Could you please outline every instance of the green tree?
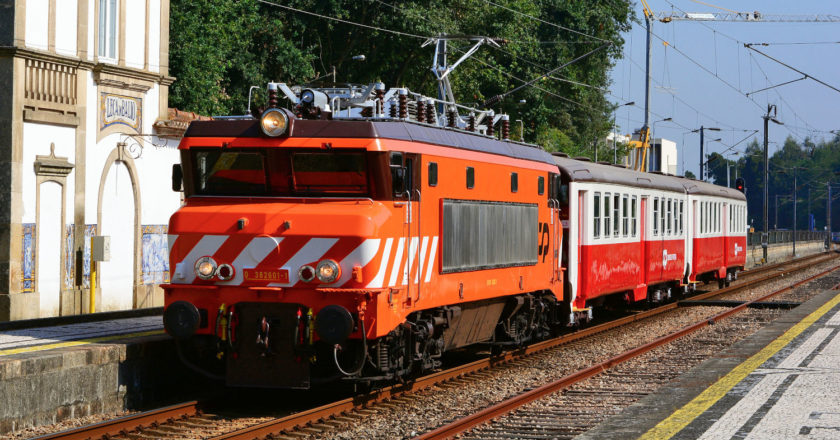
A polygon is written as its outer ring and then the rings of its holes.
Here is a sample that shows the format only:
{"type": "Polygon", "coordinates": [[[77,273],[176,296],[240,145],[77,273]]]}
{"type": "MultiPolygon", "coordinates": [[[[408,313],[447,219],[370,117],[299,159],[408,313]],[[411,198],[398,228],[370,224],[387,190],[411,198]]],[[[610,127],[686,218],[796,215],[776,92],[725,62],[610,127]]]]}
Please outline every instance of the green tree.
{"type": "MultiPolygon", "coordinates": [[[[450,76],[458,102],[481,104],[598,47],[605,41],[612,43],[584,59],[561,70],[538,83],[511,94],[490,107],[524,121],[525,139],[534,142],[544,130],[559,130],[583,152],[593,139],[603,139],[609,130],[612,107],[602,91],[609,85],[608,72],[624,47],[620,33],[629,29],[634,14],[629,0],[599,0],[588,2],[500,0],[503,9],[479,0],[442,0],[391,2],[371,0],[290,0],[282,5],[375,27],[423,36],[447,35],[481,35],[500,38],[502,48],[483,47],[450,76]],[[547,23],[563,26],[594,37],[566,31],[547,23]],[[529,19],[510,10],[537,17],[545,22],[529,19]]],[[[171,1],[171,73],[178,78],[171,91],[171,104],[183,109],[212,114],[245,112],[250,85],[262,86],[270,80],[292,83],[320,82],[331,86],[333,70],[338,83],[367,83],[380,80],[391,86],[405,86],[431,96],[436,95],[436,82],[429,71],[434,48],[421,46],[423,40],[360,27],[294,12],[254,0],[171,1]],[[365,54],[365,62],[354,61],[353,56],[365,54]]],[[[459,57],[473,43],[466,41],[451,41],[449,59],[459,57]]],[[[557,138],[552,132],[546,138],[557,138]]]]}

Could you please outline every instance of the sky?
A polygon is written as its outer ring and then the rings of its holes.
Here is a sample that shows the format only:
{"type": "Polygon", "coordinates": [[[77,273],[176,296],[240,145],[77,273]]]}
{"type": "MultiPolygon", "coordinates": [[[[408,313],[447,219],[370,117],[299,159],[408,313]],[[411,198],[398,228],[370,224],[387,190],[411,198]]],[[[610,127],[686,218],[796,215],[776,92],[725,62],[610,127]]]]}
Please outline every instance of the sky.
{"type": "MultiPolygon", "coordinates": [[[[676,141],[678,151],[678,174],[688,170],[697,175],[699,168],[699,133],[690,133],[701,126],[721,128],[720,132],[706,131],[706,154],[716,151],[734,159],[730,154],[744,149],[754,138],[761,144],[763,140],[763,118],[769,104],[777,105],[777,119],[785,125],[769,124],[770,155],[790,136],[800,142],[806,138],[816,141],[833,137],[832,130],[840,130],[840,93],[809,78],[759,92],[763,88],[802,78],[802,75],[744,47],[744,43],[787,43],[755,47],[762,52],[840,90],[840,23],[788,23],[656,21],[653,26],[651,65],[651,125],[657,138],[662,137],[676,141]]],[[[625,34],[624,58],[619,60],[611,73],[612,81],[610,99],[620,105],[634,100],[635,105],[623,106],[615,112],[620,133],[628,134],[641,127],[644,117],[645,27],[643,23],[634,24],[632,30],[625,34]]],[[[781,1],[777,0],[647,0],[653,12],[726,12],[709,5],[736,11],[755,11],[770,15],[832,14],[840,19],[840,0],[781,1]]],[[[643,17],[641,5],[636,2],[637,17],[643,17]]]]}

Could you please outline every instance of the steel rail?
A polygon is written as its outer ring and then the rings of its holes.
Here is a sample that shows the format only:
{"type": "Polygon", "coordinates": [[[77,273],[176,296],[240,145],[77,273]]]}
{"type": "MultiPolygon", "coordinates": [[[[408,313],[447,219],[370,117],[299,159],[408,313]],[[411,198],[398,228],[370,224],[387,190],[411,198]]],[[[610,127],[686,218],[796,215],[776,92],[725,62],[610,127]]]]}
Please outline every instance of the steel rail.
{"type": "MultiPolygon", "coordinates": [[[[288,416],[218,436],[213,439],[250,439],[290,431],[333,418],[378,402],[386,401],[424,389],[454,379],[510,362],[540,352],[672,310],[679,306],[675,302],[587,328],[488,358],[482,359],[415,379],[407,383],[390,386],[367,394],[345,399],[288,416]]],[[[75,439],[105,437],[135,430],[142,427],[198,413],[198,402],[190,402],[141,413],[40,437],[37,439],[75,439]]],[[[706,293],[692,296],[690,300],[699,300],[738,291],[758,283],[785,275],[804,268],[804,264],[782,272],[775,272],[758,279],[751,280],[749,284],[743,283],[706,293]]],[[[759,273],[794,263],[807,261],[814,258],[805,257],[795,260],[761,267],[759,273]]],[[[833,255],[809,264],[816,264],[837,257],[833,255]]],[[[754,269],[743,273],[758,273],[754,269]]]]}
{"type": "Polygon", "coordinates": [[[33,440],[60,439],[70,440],[75,439],[81,440],[86,439],[106,438],[137,430],[155,424],[159,424],[174,420],[197,415],[199,411],[199,404],[196,400],[162,408],[130,415],[102,422],[38,437],[33,440]]]}
{"type": "Polygon", "coordinates": [[[774,270],[789,264],[796,264],[802,262],[824,258],[829,253],[821,252],[790,260],[766,265],[757,266],[749,270],[743,271],[740,276],[751,276],[768,271],[774,270]]]}
{"type": "Polygon", "coordinates": [[[420,440],[437,439],[447,439],[500,416],[511,412],[517,408],[601,373],[614,366],[650,351],[746,309],[750,304],[765,300],[835,271],[840,267],[834,267],[758,298],[744,303],[733,308],[683,328],[671,334],[658,338],[651,342],[627,351],[598,364],[593,365],[587,368],[511,398],[421,435],[415,438],[420,440]]]}
{"type": "MultiPolygon", "coordinates": [[[[440,383],[513,361],[543,351],[660,314],[677,308],[679,303],[675,302],[591,327],[582,329],[566,335],[532,344],[526,347],[506,352],[499,355],[475,361],[446,370],[418,378],[411,382],[387,387],[362,396],[358,396],[337,401],[326,405],[248,427],[212,438],[214,440],[243,440],[264,437],[290,431],[328,420],[375,403],[385,401],[431,387],[440,383]]],[[[774,272],[751,281],[706,293],[692,296],[693,301],[740,291],[759,283],[795,272],[809,266],[836,258],[835,254],[822,259],[812,263],[809,258],[800,258],[792,262],[801,264],[782,272],[774,272]]],[[[790,261],[766,267],[764,271],[792,264],[790,261]]]]}

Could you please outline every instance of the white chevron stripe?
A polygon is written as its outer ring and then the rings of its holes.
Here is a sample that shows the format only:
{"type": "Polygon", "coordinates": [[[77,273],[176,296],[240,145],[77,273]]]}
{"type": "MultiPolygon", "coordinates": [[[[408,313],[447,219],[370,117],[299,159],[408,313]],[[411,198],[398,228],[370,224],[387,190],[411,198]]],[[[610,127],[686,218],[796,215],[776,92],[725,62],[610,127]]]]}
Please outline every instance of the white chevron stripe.
{"type": "MultiPolygon", "coordinates": [[[[167,239],[168,253],[171,254],[172,249],[174,248],[174,244],[176,241],[178,237],[178,235],[170,234],[168,236],[167,234],[167,239]]],[[[169,255],[168,254],[167,259],[169,259],[170,255],[169,255]]]]}
{"type": "Polygon", "coordinates": [[[390,255],[391,249],[393,242],[394,238],[386,238],[385,244],[381,259],[380,267],[376,275],[366,287],[373,288],[381,288],[383,285],[385,277],[388,264],[390,260],[390,255]]]}
{"type": "Polygon", "coordinates": [[[283,239],[282,237],[276,237],[260,236],[251,240],[231,264],[235,269],[234,279],[224,282],[217,282],[221,285],[241,285],[243,281],[243,269],[250,269],[255,267],[265,259],[272,251],[276,250],[278,246],[283,239]]]}
{"type": "Polygon", "coordinates": [[[329,286],[342,286],[349,281],[352,276],[352,270],[354,266],[364,267],[377,255],[380,245],[382,239],[367,239],[362,243],[352,252],[339,263],[341,270],[341,276],[337,282],[329,284],[329,286]]]}
{"type": "Polygon", "coordinates": [[[430,281],[433,267],[436,266],[435,261],[438,240],[438,236],[434,236],[432,239],[432,243],[430,249],[430,253],[428,262],[427,262],[425,278],[424,282],[428,283],[430,281]]]}
{"type": "Polygon", "coordinates": [[[414,264],[415,259],[419,242],[418,237],[411,237],[408,256],[407,263],[403,272],[403,276],[402,285],[407,285],[408,281],[408,278],[414,264]]]}
{"type": "Polygon", "coordinates": [[[394,264],[392,269],[388,286],[395,286],[401,265],[405,239],[401,237],[399,240],[394,260],[394,264]]]}
{"type": "Polygon", "coordinates": [[[338,240],[337,238],[313,238],[307,242],[305,246],[294,255],[283,267],[289,270],[289,283],[271,283],[270,286],[281,286],[285,287],[292,286],[299,281],[298,271],[303,264],[314,262],[320,259],[338,240]]]}
{"type": "Polygon", "coordinates": [[[179,282],[188,284],[193,282],[196,277],[194,267],[196,260],[203,256],[212,256],[230,236],[227,235],[205,235],[193,248],[179,264],[183,272],[183,277],[179,282]]]}
{"type": "Polygon", "coordinates": [[[422,273],[424,266],[429,237],[425,235],[422,239],[420,254],[420,259],[418,268],[413,281],[417,284],[422,273]]]}

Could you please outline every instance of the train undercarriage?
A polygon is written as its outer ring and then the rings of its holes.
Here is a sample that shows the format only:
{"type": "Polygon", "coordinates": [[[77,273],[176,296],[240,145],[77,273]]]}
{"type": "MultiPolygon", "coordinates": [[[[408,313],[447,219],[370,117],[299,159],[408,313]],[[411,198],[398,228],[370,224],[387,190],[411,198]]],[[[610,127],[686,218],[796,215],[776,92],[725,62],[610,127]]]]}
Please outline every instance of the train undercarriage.
{"type": "MultiPolygon", "coordinates": [[[[372,340],[362,339],[347,339],[339,342],[310,339],[314,328],[305,317],[301,319],[298,310],[306,310],[294,304],[239,303],[230,315],[232,325],[220,327],[216,335],[194,336],[178,343],[179,355],[187,365],[211,378],[223,380],[230,386],[290,388],[305,388],[338,380],[359,383],[405,381],[441,367],[443,353],[476,344],[488,348],[496,354],[508,347],[517,347],[555,335],[575,321],[568,304],[558,300],[550,293],[536,292],[507,297],[428,309],[410,314],[404,322],[383,337],[372,340]]],[[[363,322],[353,315],[352,319],[353,333],[361,329],[364,335],[363,322]]]]}

